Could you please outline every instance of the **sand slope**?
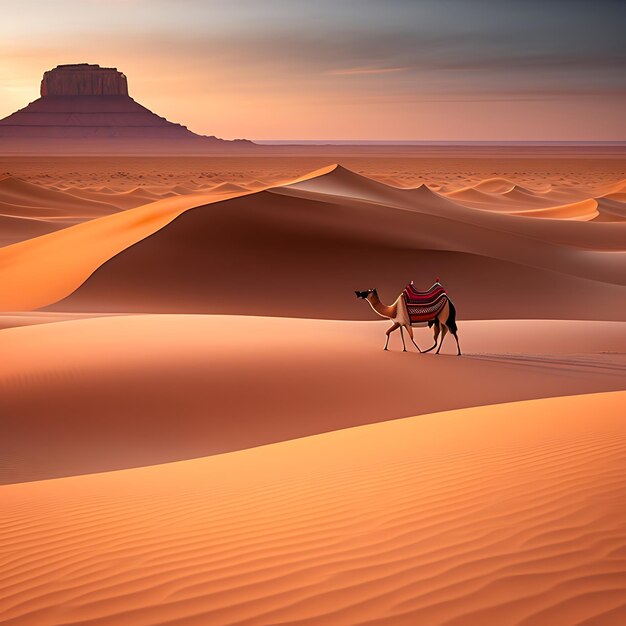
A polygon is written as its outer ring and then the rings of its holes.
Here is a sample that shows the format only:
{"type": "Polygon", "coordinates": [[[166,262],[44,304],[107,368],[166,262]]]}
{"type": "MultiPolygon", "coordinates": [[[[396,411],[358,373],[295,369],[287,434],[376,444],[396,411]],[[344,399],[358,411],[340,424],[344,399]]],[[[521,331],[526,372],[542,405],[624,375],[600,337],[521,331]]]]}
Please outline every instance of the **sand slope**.
{"type": "Polygon", "coordinates": [[[599,215],[594,219],[597,221],[620,222],[626,222],[626,203],[608,199],[606,198],[598,198],[598,211],[599,215]]]}
{"type": "Polygon", "coordinates": [[[70,226],[78,222],[71,218],[58,218],[52,219],[21,217],[0,214],[0,247],[13,244],[27,239],[41,236],[70,226]]]}
{"type": "Polygon", "coordinates": [[[626,620],[626,432],[623,418],[626,392],[513,403],[430,415],[352,429],[221,456],[134,470],[1,487],[0,505],[0,618],[6,625],[212,625],[321,624],[325,626],[359,624],[482,626],[489,624],[552,626],[621,624],[626,620]]]}
{"type": "Polygon", "coordinates": [[[83,223],[33,239],[0,248],[0,280],[4,288],[0,291],[0,311],[22,311],[35,309],[54,302],[72,292],[98,267],[122,250],[158,230],[182,212],[194,206],[216,200],[216,196],[208,192],[165,199],[83,223]]]}
{"type": "MultiPolygon", "coordinates": [[[[439,275],[467,318],[541,317],[594,319],[600,314],[606,319],[623,319],[625,223],[545,219],[545,214],[597,214],[595,199],[539,210],[544,219],[508,215],[465,207],[422,186],[415,189],[397,189],[334,165],[270,190],[250,193],[231,183],[208,192],[198,192],[163,200],[0,250],[0,278],[5,286],[0,296],[0,310],[25,310],[55,304],[58,310],[245,313],[253,306],[254,313],[308,317],[367,318],[364,308],[356,309],[348,296],[357,288],[374,284],[387,299],[394,299],[409,279],[426,288],[439,275]],[[497,299],[483,294],[487,284],[497,299]]],[[[518,187],[509,193],[533,194],[518,187]]],[[[138,187],[123,193],[136,194],[138,187]]]]}
{"type": "Polygon", "coordinates": [[[117,210],[115,206],[98,200],[78,198],[68,193],[46,188],[11,177],[0,178],[0,207],[3,212],[7,212],[9,206],[15,207],[15,215],[47,216],[64,215],[96,216],[108,214],[117,210]]]}
{"type": "Polygon", "coordinates": [[[114,192],[98,191],[87,189],[68,187],[65,191],[73,196],[106,202],[120,209],[127,209],[136,207],[160,199],[162,195],[151,192],[143,187],[139,187],[122,191],[114,192]]]}
{"type": "MultiPolygon", "coordinates": [[[[499,231],[524,237],[544,243],[564,245],[584,250],[611,251],[623,251],[626,225],[588,224],[568,219],[520,219],[517,212],[510,213],[488,210],[476,210],[456,201],[445,195],[434,192],[426,185],[408,189],[400,189],[384,185],[336,165],[311,174],[301,183],[278,186],[272,192],[297,198],[328,202],[335,206],[345,204],[345,198],[357,199],[419,214],[446,218],[440,224],[445,230],[443,235],[433,230],[429,223],[427,233],[437,242],[438,238],[449,237],[449,231],[454,231],[459,222],[490,231],[499,231]],[[454,220],[452,225],[446,220],[454,220]]],[[[535,216],[546,217],[552,209],[566,209],[580,205],[591,216],[590,206],[596,207],[597,201],[592,198],[581,199],[578,192],[575,198],[570,194],[555,201],[551,201],[545,209],[536,211],[535,216]]],[[[484,241],[488,250],[492,251],[493,233],[489,233],[475,241],[480,245],[484,241]]],[[[533,256],[525,245],[520,258],[526,261],[533,256]]],[[[385,224],[393,222],[398,216],[387,210],[385,224]]],[[[523,210],[535,211],[531,203],[520,204],[523,210]]],[[[382,223],[375,224],[383,234],[386,230],[382,223]]],[[[476,236],[469,228],[469,235],[476,236]]],[[[414,227],[425,225],[419,222],[414,227]]],[[[358,217],[367,217],[363,214],[358,217]]]]}
{"type": "Polygon", "coordinates": [[[551,218],[560,218],[585,221],[595,219],[599,214],[597,208],[599,203],[594,199],[588,199],[563,205],[552,206],[545,208],[518,211],[514,214],[520,216],[551,218]]]}
{"type": "MultiPolygon", "coordinates": [[[[444,344],[445,355],[402,353],[398,335],[390,341],[391,352],[383,352],[385,322],[348,322],[227,316],[154,315],[85,319],[0,330],[0,415],[4,416],[0,468],[0,482],[23,481],[164,462],[234,450],[347,427],[435,411],[507,401],[577,393],[623,389],[626,372],[626,323],[542,321],[459,322],[459,337],[466,356],[456,358],[454,342],[444,344]]],[[[433,343],[429,329],[416,329],[417,343],[425,348],[433,343]]]]}
{"type": "Polygon", "coordinates": [[[0,246],[7,245],[64,228],[81,221],[117,212],[119,206],[109,203],[106,197],[79,198],[69,193],[33,184],[10,176],[0,178],[0,246]]]}
{"type": "Polygon", "coordinates": [[[335,318],[367,317],[350,302],[353,290],[376,285],[385,301],[393,301],[410,279],[426,288],[439,275],[466,318],[532,317],[595,319],[601,309],[604,319],[625,319],[621,303],[626,295],[623,250],[626,224],[549,221],[550,226],[534,219],[492,214],[463,207],[424,188],[409,190],[395,189],[334,166],[299,182],[186,211],[166,227],[125,250],[99,268],[84,285],[54,308],[59,310],[242,313],[253,309],[256,314],[335,318]]]}

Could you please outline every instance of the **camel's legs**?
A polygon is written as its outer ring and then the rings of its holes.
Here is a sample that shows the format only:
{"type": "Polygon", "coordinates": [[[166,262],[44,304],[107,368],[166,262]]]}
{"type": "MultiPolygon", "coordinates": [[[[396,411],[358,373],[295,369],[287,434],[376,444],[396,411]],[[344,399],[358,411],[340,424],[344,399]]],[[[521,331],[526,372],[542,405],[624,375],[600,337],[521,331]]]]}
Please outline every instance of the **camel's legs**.
{"type": "Polygon", "coordinates": [[[432,346],[423,352],[425,353],[429,352],[434,349],[437,345],[437,342],[440,331],[440,325],[438,321],[439,320],[435,320],[434,329],[434,342],[432,346]]]}
{"type": "Polygon", "coordinates": [[[451,332],[456,341],[457,347],[457,351],[458,349],[457,355],[461,355],[461,352],[458,337],[456,332],[452,331],[451,332]]]}
{"type": "Polygon", "coordinates": [[[385,352],[386,351],[388,350],[388,346],[390,334],[397,329],[400,325],[396,322],[386,331],[386,336],[387,336],[384,348],[385,352]]]}
{"type": "Polygon", "coordinates": [[[406,347],[403,332],[403,328],[404,327],[400,326],[401,337],[403,346],[403,351],[406,352],[406,347]]]}
{"type": "Polygon", "coordinates": [[[411,326],[409,325],[410,326],[406,326],[406,328],[412,343],[417,348],[420,353],[422,352],[421,350],[414,340],[414,336],[413,331],[411,326]]]}
{"type": "Polygon", "coordinates": [[[439,354],[445,337],[448,331],[448,329],[446,325],[442,323],[442,335],[439,347],[436,352],[436,354],[439,354]]]}

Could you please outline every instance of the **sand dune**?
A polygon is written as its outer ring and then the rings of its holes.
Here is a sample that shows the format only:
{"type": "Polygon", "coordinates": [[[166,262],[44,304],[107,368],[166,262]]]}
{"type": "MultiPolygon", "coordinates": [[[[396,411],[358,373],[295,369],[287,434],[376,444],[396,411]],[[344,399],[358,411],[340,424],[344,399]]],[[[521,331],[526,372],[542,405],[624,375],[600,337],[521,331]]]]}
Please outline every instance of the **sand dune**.
{"type": "MultiPolygon", "coordinates": [[[[255,302],[255,313],[308,317],[363,318],[347,297],[354,289],[373,280],[392,299],[411,278],[425,287],[439,274],[469,318],[558,317],[596,318],[598,306],[609,319],[624,319],[618,303],[623,297],[623,283],[624,224],[530,219],[467,208],[422,186],[413,190],[394,188],[333,165],[288,185],[254,193],[241,191],[240,185],[229,186],[230,192],[197,192],[147,205],[1,250],[0,277],[6,287],[0,297],[0,310],[25,310],[53,304],[72,293],[55,307],[78,311],[147,311],[245,313],[249,308],[241,289],[255,302]],[[476,283],[483,278],[502,296],[495,302],[477,297],[476,283]],[[407,267],[405,277],[391,281],[400,267],[407,267]],[[532,302],[524,296],[530,288],[537,295],[532,302]],[[540,300],[543,308],[538,314],[535,301],[540,300]]],[[[552,214],[579,216],[590,213],[595,200],[552,208],[552,214]]]]}
{"type": "MultiPolygon", "coordinates": [[[[107,186],[77,186],[62,184],[42,186],[9,176],[0,179],[0,217],[14,218],[6,229],[0,232],[0,245],[9,245],[58,230],[60,228],[150,203],[162,198],[195,193],[197,190],[208,187],[187,181],[185,185],[177,184],[171,180],[157,185],[141,185],[129,188],[126,184],[120,188],[113,189],[107,186]],[[38,224],[30,224],[26,219],[37,219],[38,224]]],[[[243,187],[235,186],[230,191],[249,191],[243,187]]],[[[229,191],[227,186],[220,191],[225,192],[229,191]]]]}
{"type": "Polygon", "coordinates": [[[245,186],[249,189],[257,189],[264,188],[268,186],[268,184],[264,182],[259,180],[254,179],[252,180],[246,181],[245,186]]]}
{"type": "Polygon", "coordinates": [[[102,314],[76,313],[37,311],[32,312],[20,312],[0,314],[0,329],[9,329],[23,326],[27,326],[74,320],[86,319],[96,317],[107,317],[102,314]]]}
{"type": "Polygon", "coordinates": [[[617,201],[622,203],[626,203],[626,192],[622,192],[618,193],[613,193],[605,195],[604,198],[605,198],[609,200],[617,201]]]}
{"type": "Polygon", "coordinates": [[[0,231],[0,246],[7,245],[52,232],[83,220],[110,214],[118,211],[118,206],[108,203],[106,197],[79,198],[69,193],[35,185],[12,177],[0,178],[0,219],[2,223],[0,231]]]}
{"type": "Polygon", "coordinates": [[[581,220],[585,221],[594,219],[599,215],[598,206],[598,202],[594,199],[587,199],[581,201],[563,205],[517,212],[515,215],[532,217],[568,219],[581,220]]]}
{"type": "Polygon", "coordinates": [[[424,187],[401,191],[336,167],[296,183],[188,210],[166,227],[107,261],[71,296],[54,305],[55,309],[79,311],[247,313],[253,301],[256,314],[353,319],[365,317],[371,313],[357,310],[350,298],[355,288],[377,285],[385,301],[392,301],[411,278],[425,287],[440,275],[466,318],[533,317],[595,319],[600,306],[606,319],[622,319],[625,275],[623,271],[624,230],[617,224],[560,223],[528,225],[536,220],[494,215],[462,207],[424,187]],[[480,298],[481,283],[489,286],[500,298],[480,298]]]}
{"type": "Polygon", "coordinates": [[[81,199],[65,192],[45,188],[10,177],[0,179],[0,202],[4,207],[9,206],[23,207],[24,210],[48,210],[52,211],[60,209],[69,213],[85,216],[94,216],[107,214],[115,211],[116,207],[104,202],[81,199]]]}
{"type": "Polygon", "coordinates": [[[106,202],[120,209],[127,209],[136,207],[156,200],[162,198],[158,194],[151,192],[144,188],[140,187],[118,192],[108,191],[100,191],[70,187],[66,191],[73,196],[106,202]]]}
{"type": "MultiPolygon", "coordinates": [[[[238,158],[225,159],[199,157],[181,160],[170,158],[124,158],[96,157],[85,159],[62,157],[54,160],[32,157],[5,161],[5,166],[15,173],[4,175],[47,191],[61,191],[76,197],[106,204],[119,209],[128,209],[153,200],[212,187],[218,183],[252,189],[258,189],[287,182],[329,160],[322,158],[301,157],[290,158],[268,157],[262,159],[238,158]]],[[[614,163],[619,166],[620,160],[600,161],[602,169],[597,169],[597,160],[547,160],[520,160],[501,159],[493,163],[494,169],[489,171],[490,159],[466,160],[471,166],[472,172],[463,172],[464,160],[399,158],[358,158],[347,156],[344,161],[366,176],[399,188],[413,188],[420,183],[426,183],[433,190],[460,191],[478,194],[477,204],[469,204],[460,197],[455,199],[469,206],[502,212],[512,212],[526,208],[563,205],[621,191],[625,183],[611,175],[614,163]],[[514,188],[532,193],[517,204],[504,200],[501,194],[514,188]],[[533,203],[538,197],[541,201],[539,205],[533,203]]],[[[73,223],[112,212],[87,210],[83,202],[81,215],[62,206],[38,208],[38,218],[53,215],[73,223]]],[[[27,239],[40,232],[45,225],[50,233],[57,228],[55,224],[42,222],[38,230],[27,228],[21,233],[17,230],[18,222],[4,240],[5,244],[27,239]]],[[[13,204],[5,213],[25,218],[25,207],[13,204]]],[[[606,221],[616,221],[610,215],[606,221]]]]}
{"type": "MultiPolygon", "coordinates": [[[[507,179],[498,177],[483,179],[479,182],[454,191],[452,195],[462,196],[464,192],[469,192],[473,190],[486,194],[491,194],[507,196],[511,194],[523,194],[534,195],[538,190],[528,188],[524,186],[507,179]]],[[[549,189],[544,186],[543,192],[549,189]]]]}
{"type": "Polygon", "coordinates": [[[613,181],[607,184],[597,185],[594,188],[594,189],[598,195],[608,195],[608,194],[624,192],[626,191],[626,179],[622,179],[617,181],[613,181]]]}
{"type": "MultiPolygon", "coordinates": [[[[18,218],[46,220],[49,219],[65,219],[73,216],[61,207],[45,206],[26,206],[4,202],[0,202],[0,212],[4,215],[18,218]]],[[[99,215],[110,214],[116,210],[107,207],[106,212],[102,210],[99,215]]],[[[92,217],[94,216],[81,215],[80,218],[92,217]]],[[[87,208],[84,212],[88,212],[87,208]]]]}
{"type": "Polygon", "coordinates": [[[185,210],[198,204],[215,201],[217,197],[209,192],[169,198],[95,220],[79,224],[67,229],[5,247],[0,250],[0,279],[4,285],[0,295],[0,311],[23,311],[35,309],[56,301],[73,291],[99,266],[124,249],[159,229],[185,210]]]}
{"type": "Polygon", "coordinates": [[[624,523],[626,492],[626,435],[623,418],[626,392],[523,402],[435,414],[356,428],[210,458],[148,468],[1,487],[0,550],[5,567],[0,575],[1,619],[8,624],[190,625],[283,624],[512,625],[621,624],[626,618],[626,534],[624,523]]]}
{"type": "Polygon", "coordinates": [[[388,201],[400,197],[401,190],[353,172],[338,164],[334,164],[312,172],[284,186],[287,190],[291,189],[309,191],[326,195],[377,201],[388,201]]]}
{"type": "Polygon", "coordinates": [[[91,157],[87,158],[61,157],[53,159],[42,157],[14,158],[0,157],[0,171],[36,184],[82,187],[108,187],[117,191],[150,184],[158,187],[176,184],[190,185],[191,180],[206,185],[218,182],[263,181],[265,186],[280,184],[339,161],[347,168],[370,178],[397,180],[402,187],[414,187],[422,183],[444,186],[450,190],[478,184],[486,179],[501,178],[531,190],[542,190],[551,184],[553,190],[561,189],[576,193],[576,197],[558,200],[562,203],[619,191],[624,184],[624,157],[586,157],[577,150],[571,153],[544,157],[540,155],[512,157],[497,151],[492,154],[479,153],[451,158],[444,151],[438,156],[431,154],[420,155],[401,150],[360,151],[354,147],[331,153],[313,155],[304,153],[259,158],[241,157],[191,157],[183,159],[174,157],[91,157]]]}
{"type": "Polygon", "coordinates": [[[596,221],[617,222],[622,222],[626,221],[626,204],[624,203],[609,200],[605,198],[598,198],[598,215],[595,219],[596,221]]]}
{"type": "Polygon", "coordinates": [[[6,221],[6,227],[0,230],[0,246],[13,244],[95,218],[151,203],[160,199],[177,195],[194,193],[195,189],[179,187],[178,192],[172,190],[172,184],[159,186],[153,192],[143,186],[128,189],[114,190],[103,186],[95,187],[53,186],[44,188],[24,183],[19,201],[26,204],[13,204],[3,201],[0,191],[0,220],[6,221]],[[34,189],[35,193],[29,193],[34,189]]]}
{"type": "Polygon", "coordinates": [[[71,218],[43,219],[24,217],[17,217],[13,215],[4,215],[0,214],[0,247],[13,244],[23,240],[36,237],[68,227],[75,223],[71,218]]]}
{"type": "Polygon", "coordinates": [[[486,179],[475,185],[473,188],[483,192],[501,194],[512,190],[516,186],[514,182],[503,178],[489,178],[491,179],[486,179]]]}
{"type": "Polygon", "coordinates": [[[182,195],[188,194],[192,192],[193,190],[191,187],[182,185],[176,185],[171,188],[171,191],[177,194],[182,195]]]}
{"type": "Polygon", "coordinates": [[[227,193],[235,192],[250,191],[246,186],[239,184],[226,182],[219,184],[212,188],[212,192],[227,193]]]}
{"type": "MultiPolygon", "coordinates": [[[[476,211],[433,191],[426,184],[412,189],[395,189],[369,180],[366,185],[360,185],[362,199],[397,208],[408,209],[417,212],[464,222],[492,230],[504,231],[530,237],[546,242],[562,244],[575,247],[599,250],[623,250],[626,232],[622,227],[578,224],[565,219],[560,223],[552,220],[546,223],[515,219],[515,216],[504,215],[490,211],[476,211]]],[[[338,201],[327,197],[333,195],[340,200],[350,194],[344,182],[345,170],[336,167],[329,169],[324,175],[307,179],[308,191],[303,192],[296,189],[294,184],[275,188],[273,192],[314,199],[324,199],[330,202],[338,201]],[[341,184],[334,184],[334,177],[337,172],[341,184]]],[[[349,173],[353,186],[358,186],[364,177],[357,177],[353,173],[349,173]]],[[[550,207],[560,206],[559,203],[551,202],[550,207]]]]}
{"type": "Polygon", "coordinates": [[[495,196],[472,186],[470,187],[450,192],[443,194],[449,198],[458,201],[465,206],[469,206],[475,208],[492,208],[494,209],[503,207],[503,199],[499,196],[495,196]]]}
{"type": "Polygon", "coordinates": [[[501,194],[501,197],[507,200],[511,206],[520,207],[526,207],[530,205],[546,207],[553,203],[551,200],[545,196],[539,193],[537,193],[516,184],[511,190],[501,194]]]}
{"type": "MultiPolygon", "coordinates": [[[[476,185],[446,193],[445,196],[462,204],[467,207],[516,214],[525,214],[522,212],[540,209],[549,209],[565,204],[588,201],[591,199],[578,192],[558,190],[554,191],[548,190],[542,192],[529,190],[517,185],[504,186],[509,181],[491,181],[487,180],[485,186],[480,183],[476,185]],[[499,191],[489,191],[489,189],[499,189],[499,191]]],[[[569,218],[567,211],[561,215],[559,211],[555,211],[555,215],[545,215],[549,217],[556,217],[569,218]]]]}
{"type": "MultiPolygon", "coordinates": [[[[30,480],[169,461],[234,450],[351,426],[452,408],[565,394],[622,389],[626,367],[626,327],[624,323],[525,321],[459,322],[461,344],[466,356],[456,358],[453,344],[446,344],[443,351],[449,356],[400,352],[400,338],[394,335],[390,352],[383,352],[385,322],[347,322],[227,316],[123,316],[69,321],[14,328],[0,332],[0,414],[4,416],[1,481],[30,480]]],[[[432,332],[424,328],[415,330],[418,344],[425,348],[432,344],[432,332]]]]}

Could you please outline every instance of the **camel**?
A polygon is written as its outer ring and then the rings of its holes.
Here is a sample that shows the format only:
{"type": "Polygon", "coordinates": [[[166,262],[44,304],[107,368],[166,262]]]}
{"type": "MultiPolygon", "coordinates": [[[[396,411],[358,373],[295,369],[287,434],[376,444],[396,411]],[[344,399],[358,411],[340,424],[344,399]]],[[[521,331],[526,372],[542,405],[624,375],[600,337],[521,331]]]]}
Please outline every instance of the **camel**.
{"type": "MultiPolygon", "coordinates": [[[[377,314],[392,321],[392,325],[386,332],[386,339],[384,350],[388,350],[390,334],[399,328],[403,346],[403,351],[407,352],[403,332],[405,328],[413,344],[420,353],[427,353],[435,348],[440,334],[441,338],[436,354],[439,354],[446,334],[450,331],[456,341],[457,347],[457,355],[461,355],[460,347],[457,333],[458,329],[456,323],[456,308],[450,299],[445,295],[439,297],[439,302],[444,301],[430,317],[422,315],[421,321],[427,321],[429,327],[434,327],[434,344],[426,350],[422,351],[414,340],[411,316],[407,307],[405,292],[401,293],[392,305],[385,305],[380,300],[376,288],[365,291],[355,291],[356,297],[366,300],[377,314]]],[[[407,289],[412,288],[412,284],[407,289]]],[[[438,281],[435,285],[439,285],[438,281]]]]}

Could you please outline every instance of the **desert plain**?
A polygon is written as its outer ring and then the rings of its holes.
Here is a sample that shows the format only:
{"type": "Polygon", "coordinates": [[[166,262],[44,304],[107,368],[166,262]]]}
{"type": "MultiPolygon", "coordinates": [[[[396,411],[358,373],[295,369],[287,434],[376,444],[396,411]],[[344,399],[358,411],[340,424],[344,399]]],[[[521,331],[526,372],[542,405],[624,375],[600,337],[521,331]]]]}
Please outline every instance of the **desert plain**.
{"type": "MultiPolygon", "coordinates": [[[[159,157],[0,157],[0,623],[10,625],[266,625],[270,624],[545,625],[616,625],[626,623],[626,158],[615,151],[456,152],[385,148],[283,149],[261,156],[159,157]],[[397,333],[383,352],[387,326],[353,291],[376,287],[383,302],[392,303],[410,280],[424,290],[439,278],[456,305],[462,357],[449,336],[438,354],[403,350],[397,333]]],[[[422,350],[432,346],[432,329],[415,327],[415,340],[422,350]]]]}

